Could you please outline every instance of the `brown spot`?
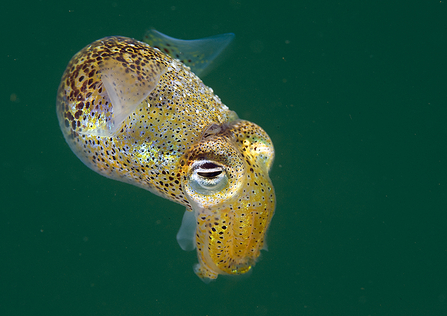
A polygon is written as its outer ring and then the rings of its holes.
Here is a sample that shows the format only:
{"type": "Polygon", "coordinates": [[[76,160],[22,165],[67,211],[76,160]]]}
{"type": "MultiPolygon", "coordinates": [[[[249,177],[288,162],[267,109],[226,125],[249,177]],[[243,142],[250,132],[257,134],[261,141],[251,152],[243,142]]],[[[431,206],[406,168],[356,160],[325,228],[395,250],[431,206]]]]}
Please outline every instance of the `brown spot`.
{"type": "Polygon", "coordinates": [[[68,119],[68,120],[73,121],[74,118],[72,114],[70,113],[72,112],[67,112],[67,115],[66,115],[68,119]]]}

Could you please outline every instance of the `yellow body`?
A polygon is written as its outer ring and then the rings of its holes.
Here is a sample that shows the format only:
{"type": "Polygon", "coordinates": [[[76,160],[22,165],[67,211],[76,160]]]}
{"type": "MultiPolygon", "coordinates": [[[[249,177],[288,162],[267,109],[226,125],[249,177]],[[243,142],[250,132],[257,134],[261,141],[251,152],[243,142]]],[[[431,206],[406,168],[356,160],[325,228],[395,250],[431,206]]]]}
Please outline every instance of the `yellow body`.
{"type": "Polygon", "coordinates": [[[242,274],[251,269],[263,248],[267,230],[275,210],[275,193],[268,175],[274,156],[273,144],[267,134],[257,125],[239,119],[187,66],[145,43],[123,37],[109,37],[94,42],[75,55],[70,62],[62,78],[57,97],[57,113],[61,128],[67,142],[75,154],[91,169],[107,177],[138,186],[185,206],[187,211],[186,216],[191,216],[190,227],[185,224],[179,238],[193,244],[197,249],[199,263],[194,271],[204,280],[214,279],[220,274],[242,274]]]}

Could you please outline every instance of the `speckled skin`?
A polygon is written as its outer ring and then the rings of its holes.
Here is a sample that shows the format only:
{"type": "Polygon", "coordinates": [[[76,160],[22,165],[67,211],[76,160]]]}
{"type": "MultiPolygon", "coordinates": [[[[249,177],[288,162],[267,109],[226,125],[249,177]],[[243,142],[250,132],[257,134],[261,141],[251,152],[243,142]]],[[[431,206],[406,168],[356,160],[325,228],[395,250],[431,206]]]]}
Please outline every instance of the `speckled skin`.
{"type": "Polygon", "coordinates": [[[188,67],[144,43],[126,37],[107,37],[90,44],[73,57],[63,75],[57,97],[57,114],[64,137],[72,150],[89,168],[107,177],[135,185],[183,205],[197,215],[196,244],[199,263],[194,271],[203,279],[215,279],[220,274],[241,274],[250,270],[264,246],[265,236],[275,208],[274,190],[268,175],[274,156],[273,144],[267,134],[257,125],[239,119],[188,67]],[[224,187],[215,192],[203,194],[191,184],[194,162],[206,159],[222,167],[228,180],[224,187]],[[120,111],[112,102],[112,86],[124,110],[120,111]],[[124,120],[115,119],[121,115],[124,120]]]}

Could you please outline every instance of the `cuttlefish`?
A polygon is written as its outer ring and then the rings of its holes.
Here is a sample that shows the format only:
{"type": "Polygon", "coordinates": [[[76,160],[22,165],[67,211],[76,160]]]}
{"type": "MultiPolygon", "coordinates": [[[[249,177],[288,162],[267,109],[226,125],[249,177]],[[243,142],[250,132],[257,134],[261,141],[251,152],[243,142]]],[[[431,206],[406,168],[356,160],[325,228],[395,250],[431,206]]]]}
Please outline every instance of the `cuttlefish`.
{"type": "Polygon", "coordinates": [[[275,193],[269,174],[274,157],[274,147],[267,133],[258,125],[238,118],[198,76],[213,63],[214,59],[231,41],[234,35],[229,33],[199,40],[187,41],[174,39],[151,29],[146,34],[144,43],[128,37],[113,36],[100,39],[86,46],[71,59],[62,77],[57,96],[57,114],[62,132],[70,148],[85,165],[105,177],[135,185],[186,207],[181,227],[177,235],[178,244],[185,250],[197,249],[198,263],[194,268],[195,273],[206,282],[215,279],[220,275],[239,275],[250,271],[260,255],[260,250],[266,248],[266,234],[275,210],[275,193]]]}

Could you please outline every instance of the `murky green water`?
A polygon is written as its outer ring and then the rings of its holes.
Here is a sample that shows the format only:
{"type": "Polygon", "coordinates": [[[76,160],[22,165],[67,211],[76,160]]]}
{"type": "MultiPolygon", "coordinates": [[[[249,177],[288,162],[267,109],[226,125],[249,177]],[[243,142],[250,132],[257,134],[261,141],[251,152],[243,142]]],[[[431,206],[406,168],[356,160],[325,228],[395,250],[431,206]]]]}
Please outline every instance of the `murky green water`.
{"type": "Polygon", "coordinates": [[[391,4],[351,1],[287,1],[273,2],[239,1],[210,2],[162,1],[100,1],[94,2],[26,1],[2,4],[1,98],[2,102],[1,153],[2,175],[0,237],[0,315],[405,315],[443,315],[447,313],[446,168],[446,99],[447,4],[443,1],[391,4]],[[233,49],[224,62],[204,79],[233,111],[263,127],[273,139],[277,155],[271,175],[277,194],[277,210],[268,235],[268,248],[248,278],[221,278],[207,286],[191,270],[196,261],[195,252],[182,252],[175,239],[184,209],[140,189],[99,176],[84,166],[68,148],[58,127],[55,111],[56,90],[64,68],[73,54],[92,41],[111,34],[141,38],[149,26],[178,38],[197,38],[228,32],[237,34],[233,49]]]}

